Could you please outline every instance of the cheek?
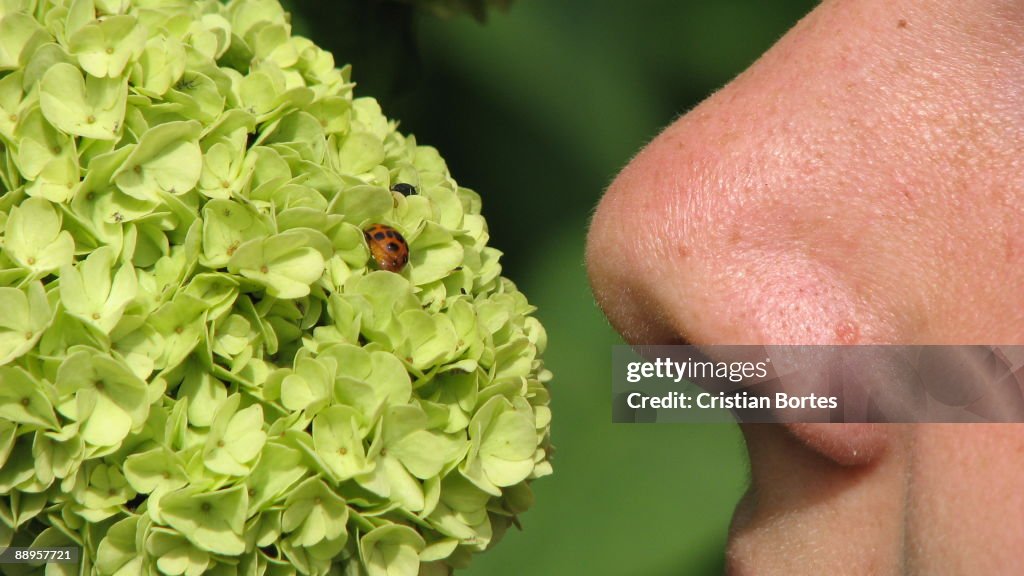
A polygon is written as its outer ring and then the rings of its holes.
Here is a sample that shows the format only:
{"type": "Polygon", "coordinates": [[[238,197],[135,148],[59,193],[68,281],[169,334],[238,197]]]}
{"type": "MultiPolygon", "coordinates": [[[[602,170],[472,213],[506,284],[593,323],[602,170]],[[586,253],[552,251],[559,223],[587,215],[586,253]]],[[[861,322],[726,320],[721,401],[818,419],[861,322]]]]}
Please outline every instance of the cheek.
{"type": "Polygon", "coordinates": [[[910,565],[919,573],[988,574],[1022,574],[1024,570],[1024,498],[1020,483],[1020,472],[1024,463],[1024,425],[934,425],[916,427],[914,440],[915,450],[911,466],[913,474],[908,511],[910,565]]]}

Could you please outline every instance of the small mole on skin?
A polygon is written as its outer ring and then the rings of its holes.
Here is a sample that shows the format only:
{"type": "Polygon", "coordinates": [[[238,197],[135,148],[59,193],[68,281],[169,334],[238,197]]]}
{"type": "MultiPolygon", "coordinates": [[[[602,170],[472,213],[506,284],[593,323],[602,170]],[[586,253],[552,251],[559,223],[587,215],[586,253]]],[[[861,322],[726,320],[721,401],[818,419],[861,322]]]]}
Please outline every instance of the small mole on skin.
{"type": "Polygon", "coordinates": [[[901,20],[898,20],[897,27],[901,29],[903,29],[907,27],[907,21],[903,19],[899,19],[901,20]]]}

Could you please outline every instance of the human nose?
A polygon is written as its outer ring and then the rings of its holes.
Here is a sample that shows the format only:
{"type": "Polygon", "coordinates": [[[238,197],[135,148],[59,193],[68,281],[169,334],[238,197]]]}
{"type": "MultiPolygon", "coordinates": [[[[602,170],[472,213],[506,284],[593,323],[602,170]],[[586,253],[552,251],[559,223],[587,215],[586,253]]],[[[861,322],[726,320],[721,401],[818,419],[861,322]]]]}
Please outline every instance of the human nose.
{"type": "Polygon", "coordinates": [[[686,340],[697,344],[784,343],[807,344],[889,342],[922,343],[1020,340],[1024,333],[1019,296],[1024,274],[1013,263],[1021,252],[1024,227],[1015,207],[1024,189],[1021,161],[1024,9],[1004,2],[837,1],[823,3],[743,75],[666,129],[634,158],[609,187],[592,220],[587,258],[594,294],[615,327],[632,343],[662,343],[686,340]]]}

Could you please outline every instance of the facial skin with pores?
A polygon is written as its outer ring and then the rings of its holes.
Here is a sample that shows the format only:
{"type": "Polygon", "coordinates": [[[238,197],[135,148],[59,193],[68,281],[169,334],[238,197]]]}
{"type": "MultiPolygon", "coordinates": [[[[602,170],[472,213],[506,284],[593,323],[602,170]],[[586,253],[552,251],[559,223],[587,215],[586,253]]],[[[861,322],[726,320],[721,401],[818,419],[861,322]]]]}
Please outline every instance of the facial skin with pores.
{"type": "MultiPolygon", "coordinates": [[[[620,173],[600,203],[590,230],[587,258],[594,293],[613,325],[631,342],[712,344],[789,343],[1024,344],[1024,4],[1017,0],[825,0],[746,72],[661,133],[620,173]]],[[[743,427],[751,462],[752,485],[735,513],[727,557],[731,574],[1024,574],[1024,425],[791,425],[743,427]]]]}

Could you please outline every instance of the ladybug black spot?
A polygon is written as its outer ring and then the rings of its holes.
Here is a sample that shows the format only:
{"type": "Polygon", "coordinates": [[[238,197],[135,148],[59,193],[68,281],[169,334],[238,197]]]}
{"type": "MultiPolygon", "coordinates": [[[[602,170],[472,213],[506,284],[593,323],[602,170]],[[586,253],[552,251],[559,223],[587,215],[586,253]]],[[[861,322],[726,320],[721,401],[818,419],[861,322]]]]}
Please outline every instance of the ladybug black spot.
{"type": "Polygon", "coordinates": [[[399,246],[398,244],[393,242],[389,242],[386,246],[387,250],[391,252],[395,252],[399,250],[399,246]]]}
{"type": "Polygon", "coordinates": [[[397,183],[391,186],[391,191],[397,192],[405,196],[417,194],[417,190],[413,185],[406,183],[397,183]]]}
{"type": "Polygon", "coordinates": [[[391,230],[387,230],[389,231],[386,231],[386,237],[389,238],[393,238],[395,237],[395,233],[391,230]]]}
{"type": "Polygon", "coordinates": [[[374,239],[379,240],[383,240],[385,237],[385,233],[380,231],[378,231],[373,234],[374,239]]]}

